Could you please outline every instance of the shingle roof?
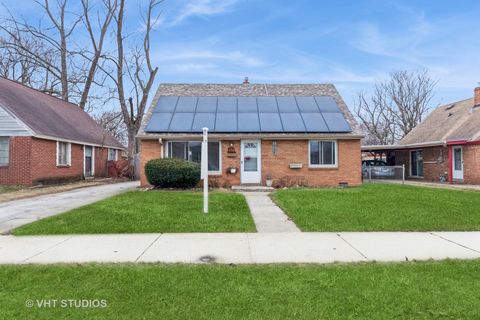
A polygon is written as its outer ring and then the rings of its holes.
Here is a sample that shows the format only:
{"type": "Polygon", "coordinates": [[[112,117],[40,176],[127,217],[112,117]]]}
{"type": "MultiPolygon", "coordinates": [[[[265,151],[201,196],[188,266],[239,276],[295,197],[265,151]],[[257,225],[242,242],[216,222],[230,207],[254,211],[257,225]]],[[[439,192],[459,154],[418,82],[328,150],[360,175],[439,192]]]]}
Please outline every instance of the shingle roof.
{"type": "MultiPolygon", "coordinates": [[[[151,120],[155,112],[157,112],[156,107],[161,99],[165,100],[165,97],[202,97],[203,100],[207,101],[209,97],[216,97],[218,102],[219,97],[231,97],[237,101],[243,97],[255,97],[258,105],[258,100],[267,97],[275,99],[282,97],[298,98],[309,97],[313,99],[326,96],[333,100],[333,105],[338,106],[337,113],[342,120],[346,121],[345,126],[350,128],[338,130],[348,135],[362,136],[363,134],[353,116],[336,89],[333,84],[161,84],[158,89],[150,107],[145,116],[141,127],[138,136],[153,136],[159,134],[147,127],[151,120]]],[[[321,132],[332,133],[335,130],[325,130],[321,132]]],[[[261,130],[253,130],[250,132],[266,132],[261,130]]]]}
{"type": "Polygon", "coordinates": [[[422,143],[438,142],[461,141],[465,140],[468,141],[480,140],[480,107],[473,108],[474,104],[474,98],[465,100],[441,106],[432,111],[431,114],[400,141],[399,145],[406,145],[422,143]]]}
{"type": "Polygon", "coordinates": [[[19,83],[0,77],[0,105],[8,110],[28,126],[36,135],[99,145],[118,148],[124,148],[111,134],[106,131],[84,111],[75,105],[27,87],[19,83]]]}

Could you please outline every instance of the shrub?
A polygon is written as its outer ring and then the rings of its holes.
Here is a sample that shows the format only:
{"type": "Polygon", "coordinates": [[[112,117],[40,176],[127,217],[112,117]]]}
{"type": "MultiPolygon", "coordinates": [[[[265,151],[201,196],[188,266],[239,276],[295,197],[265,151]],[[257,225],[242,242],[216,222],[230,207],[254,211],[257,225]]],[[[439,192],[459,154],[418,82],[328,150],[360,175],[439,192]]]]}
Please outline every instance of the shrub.
{"type": "Polygon", "coordinates": [[[200,165],[196,163],[179,159],[167,158],[157,159],[148,161],[145,166],[145,173],[149,183],[158,188],[192,188],[196,186],[200,179],[200,165]]]}

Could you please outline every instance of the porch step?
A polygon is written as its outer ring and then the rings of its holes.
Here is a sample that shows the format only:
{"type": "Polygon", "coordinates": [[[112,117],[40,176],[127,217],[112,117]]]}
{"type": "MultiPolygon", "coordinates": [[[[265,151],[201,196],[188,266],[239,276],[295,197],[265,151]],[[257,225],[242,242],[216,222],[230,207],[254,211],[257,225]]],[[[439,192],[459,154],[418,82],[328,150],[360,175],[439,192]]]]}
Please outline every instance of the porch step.
{"type": "Polygon", "coordinates": [[[270,192],[274,190],[274,189],[275,188],[271,187],[256,185],[239,185],[237,186],[233,186],[231,187],[232,191],[241,192],[270,192]]]}

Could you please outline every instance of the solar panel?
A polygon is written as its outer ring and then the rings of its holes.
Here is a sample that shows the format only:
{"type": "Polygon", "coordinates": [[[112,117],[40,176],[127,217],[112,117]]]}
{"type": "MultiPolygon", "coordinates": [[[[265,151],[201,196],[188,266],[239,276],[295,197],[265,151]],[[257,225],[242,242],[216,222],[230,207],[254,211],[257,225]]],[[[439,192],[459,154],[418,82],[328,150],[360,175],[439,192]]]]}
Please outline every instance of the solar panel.
{"type": "Polygon", "coordinates": [[[208,127],[211,132],[241,132],[245,133],[268,132],[297,132],[301,133],[308,132],[326,133],[331,132],[352,132],[350,127],[334,98],[329,96],[260,96],[256,97],[250,96],[224,96],[220,97],[212,96],[161,96],[146,127],[145,132],[191,132],[200,133],[203,127],[208,127]]]}
{"type": "Polygon", "coordinates": [[[296,97],[296,100],[300,111],[303,112],[318,112],[319,110],[314,98],[315,97],[296,97]]]}
{"type": "Polygon", "coordinates": [[[305,124],[306,130],[308,132],[327,132],[329,131],[324,119],[320,113],[301,113],[303,119],[305,124]]]}
{"type": "Polygon", "coordinates": [[[248,113],[257,112],[257,102],[255,97],[238,97],[238,112],[241,113],[248,113]]]}
{"type": "Polygon", "coordinates": [[[260,128],[262,132],[283,132],[283,127],[278,113],[259,113],[260,123],[260,128]]]}
{"type": "Polygon", "coordinates": [[[236,97],[218,97],[218,105],[217,112],[223,113],[232,112],[236,113],[237,111],[237,101],[236,97]]]}
{"type": "Polygon", "coordinates": [[[173,112],[175,109],[177,102],[179,98],[178,96],[161,96],[159,99],[157,104],[153,112],[155,113],[158,112],[173,112]]]}
{"type": "Polygon", "coordinates": [[[277,96],[276,99],[278,104],[279,112],[281,113],[294,112],[298,112],[298,109],[295,97],[291,96],[277,96]]]}
{"type": "Polygon", "coordinates": [[[238,131],[241,132],[260,132],[260,127],[259,122],[258,113],[239,113],[238,116],[238,131]]]}
{"type": "Polygon", "coordinates": [[[153,113],[147,126],[145,130],[145,131],[150,132],[161,132],[168,131],[169,125],[172,117],[172,113],[153,113]]]}
{"type": "Polygon", "coordinates": [[[346,121],[342,113],[322,113],[327,125],[330,132],[350,132],[351,130],[350,126],[349,125],[346,121]]]}
{"type": "Polygon", "coordinates": [[[257,98],[258,106],[258,111],[261,113],[278,113],[277,101],[276,101],[275,97],[259,97],[257,98]]]}
{"type": "Polygon", "coordinates": [[[305,132],[306,130],[305,126],[301,117],[299,113],[280,113],[280,116],[282,121],[283,127],[285,132],[305,132]]]}
{"type": "Polygon", "coordinates": [[[336,102],[333,98],[334,97],[326,96],[319,96],[314,98],[321,112],[336,112],[340,113],[341,112],[336,102]]]}
{"type": "Polygon", "coordinates": [[[172,118],[169,129],[170,132],[190,132],[191,130],[194,113],[175,113],[172,118]]]}
{"type": "Polygon", "coordinates": [[[215,128],[214,131],[217,132],[237,132],[237,114],[235,113],[217,113],[216,116],[215,128]]]}
{"type": "Polygon", "coordinates": [[[202,132],[203,127],[207,127],[210,131],[213,131],[215,127],[215,113],[196,113],[194,119],[191,131],[196,132],[202,132]]]}
{"type": "Polygon", "coordinates": [[[185,97],[179,97],[175,111],[176,112],[195,112],[196,107],[198,99],[198,97],[191,97],[187,96],[185,97]]]}
{"type": "Polygon", "coordinates": [[[196,112],[211,112],[215,113],[217,108],[217,102],[218,98],[216,97],[199,97],[197,105],[196,112]]]}

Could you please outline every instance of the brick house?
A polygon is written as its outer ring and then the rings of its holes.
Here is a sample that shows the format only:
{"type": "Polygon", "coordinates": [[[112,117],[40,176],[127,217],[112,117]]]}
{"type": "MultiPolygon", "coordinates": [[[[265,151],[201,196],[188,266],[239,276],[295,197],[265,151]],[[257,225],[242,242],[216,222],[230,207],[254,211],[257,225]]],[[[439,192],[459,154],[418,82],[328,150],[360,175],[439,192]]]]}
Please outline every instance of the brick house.
{"type": "Polygon", "coordinates": [[[275,187],[295,185],[319,186],[358,185],[362,183],[360,141],[363,136],[355,120],[334,86],[329,84],[251,84],[246,81],[242,84],[161,84],[144,119],[138,135],[141,163],[141,185],[149,185],[144,173],[145,163],[153,158],[174,157],[200,162],[202,127],[209,127],[209,170],[210,182],[213,186],[222,187],[244,184],[266,185],[267,177],[275,187]]]}
{"type": "Polygon", "coordinates": [[[4,78],[0,78],[0,184],[27,186],[77,180],[90,177],[103,177],[108,175],[108,161],[114,161],[118,159],[120,151],[124,149],[122,145],[91,118],[88,114],[77,106],[4,78]]]}
{"type": "Polygon", "coordinates": [[[480,86],[474,90],[474,97],[472,98],[440,106],[433,111],[428,117],[401,140],[398,145],[388,146],[363,146],[362,151],[377,154],[385,154],[390,164],[405,165],[407,178],[432,182],[441,182],[475,184],[480,184],[480,86]]]}

